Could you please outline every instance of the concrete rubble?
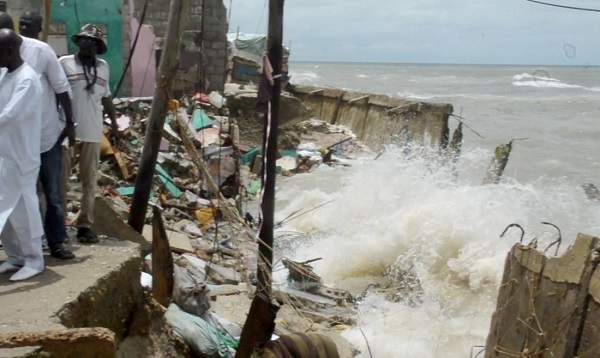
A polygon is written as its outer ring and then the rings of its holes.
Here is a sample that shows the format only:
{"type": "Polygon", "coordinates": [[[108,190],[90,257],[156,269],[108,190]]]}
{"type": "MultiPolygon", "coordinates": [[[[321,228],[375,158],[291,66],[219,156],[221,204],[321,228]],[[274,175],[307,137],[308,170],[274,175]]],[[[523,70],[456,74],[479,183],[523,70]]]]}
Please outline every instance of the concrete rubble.
{"type": "MultiPolygon", "coordinates": [[[[232,353],[246,317],[239,312],[248,312],[256,281],[258,198],[260,188],[262,115],[238,108],[247,106],[248,98],[256,97],[256,89],[237,85],[228,87],[225,96],[228,107],[215,106],[206,95],[180,99],[178,108],[172,108],[166,119],[144,231],[140,236],[126,225],[151,102],[151,98],[133,98],[115,99],[121,135],[117,145],[113,146],[106,140],[102,148],[101,167],[97,174],[98,186],[96,212],[98,223],[92,228],[106,237],[118,237],[140,244],[145,260],[140,281],[143,286],[150,288],[152,281],[150,246],[152,241],[152,206],[160,206],[176,268],[185,270],[200,285],[192,292],[204,302],[203,309],[191,312],[177,302],[182,311],[204,319],[215,327],[232,353]],[[210,187],[197,179],[200,173],[181,138],[182,132],[192,140],[225,200],[217,199],[210,187]],[[223,213],[230,209],[234,210],[239,220],[233,220],[223,213]],[[177,127],[178,119],[188,124],[184,131],[177,127]],[[230,329],[226,331],[214,321],[225,322],[230,329]],[[260,130],[244,130],[260,124],[260,130]],[[236,108],[236,115],[231,115],[231,108],[236,108]]],[[[310,117],[299,121],[298,114],[304,111],[292,96],[283,106],[298,107],[292,112],[292,118],[283,117],[280,132],[280,157],[277,162],[278,174],[288,176],[328,169],[340,165],[350,165],[352,156],[370,150],[359,142],[351,131],[341,125],[332,125],[310,117]]],[[[278,316],[276,334],[310,330],[322,332],[334,337],[342,356],[352,356],[352,348],[337,332],[354,323],[352,294],[325,287],[315,290],[306,290],[296,287],[274,287],[274,295],[286,303],[278,316]]],[[[75,165],[70,180],[67,207],[69,221],[75,221],[80,205],[81,191],[75,165]]],[[[179,323],[183,313],[171,311],[170,316],[179,323]]],[[[188,345],[193,352],[202,348],[188,345]]]]}

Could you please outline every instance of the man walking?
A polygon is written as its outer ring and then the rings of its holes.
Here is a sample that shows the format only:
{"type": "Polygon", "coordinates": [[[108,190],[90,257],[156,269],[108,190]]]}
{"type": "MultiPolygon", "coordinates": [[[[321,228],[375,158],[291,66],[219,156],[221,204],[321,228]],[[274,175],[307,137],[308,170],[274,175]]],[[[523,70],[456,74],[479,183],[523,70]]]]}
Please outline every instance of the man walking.
{"type": "Polygon", "coordinates": [[[7,259],[4,263],[0,264],[0,273],[18,271],[10,277],[11,282],[25,280],[43,272],[44,264],[41,242],[43,230],[36,191],[36,186],[40,164],[40,146],[42,107],[31,102],[43,95],[39,75],[22,60],[19,49],[23,40],[14,31],[7,29],[0,29],[0,67],[7,68],[0,77],[0,239],[3,244],[7,259]]]}
{"type": "MultiPolygon", "coordinates": [[[[22,59],[39,74],[42,86],[42,95],[38,104],[46,112],[42,115],[40,180],[46,200],[45,233],[51,255],[56,258],[64,260],[74,259],[74,254],[64,246],[64,242],[67,237],[64,199],[61,192],[62,143],[65,137],[68,137],[70,146],[75,144],[75,132],[70,99],[70,86],[65,74],[52,48],[47,44],[41,41],[21,36],[22,44],[20,48],[20,54],[22,59]],[[66,124],[59,119],[57,104],[57,98],[65,114],[66,124]]],[[[0,12],[0,28],[11,29],[13,25],[12,19],[8,14],[0,12]]],[[[37,20],[32,20],[36,27],[42,25],[35,22],[37,20]]]]}
{"type": "Polygon", "coordinates": [[[83,194],[80,211],[76,223],[78,230],[77,237],[81,243],[95,243],[99,241],[97,236],[91,229],[94,219],[94,209],[96,189],[96,173],[99,167],[100,149],[100,144],[103,133],[103,109],[111,119],[113,136],[118,137],[116,117],[109,87],[109,67],[106,61],[95,57],[108,51],[102,37],[102,33],[98,27],[92,24],[85,24],[78,34],[73,36],[72,40],[79,48],[75,55],[62,56],[59,60],[66,74],[72,90],[73,96],[72,102],[74,115],[78,122],[76,129],[77,139],[81,141],[79,151],[80,180],[82,184],[83,194]]]}

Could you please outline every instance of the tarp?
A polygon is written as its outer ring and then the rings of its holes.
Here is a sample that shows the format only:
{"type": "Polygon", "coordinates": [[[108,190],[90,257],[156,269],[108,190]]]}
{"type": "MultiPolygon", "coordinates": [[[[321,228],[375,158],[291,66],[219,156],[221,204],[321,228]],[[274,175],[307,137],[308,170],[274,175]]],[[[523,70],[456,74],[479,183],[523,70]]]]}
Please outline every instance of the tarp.
{"type": "MultiPolygon", "coordinates": [[[[228,32],[227,36],[231,51],[232,56],[236,56],[254,62],[259,63],[261,62],[262,54],[267,51],[267,35],[259,34],[229,33],[228,32]]],[[[284,46],[283,53],[283,58],[289,58],[290,49],[284,46]]]]}

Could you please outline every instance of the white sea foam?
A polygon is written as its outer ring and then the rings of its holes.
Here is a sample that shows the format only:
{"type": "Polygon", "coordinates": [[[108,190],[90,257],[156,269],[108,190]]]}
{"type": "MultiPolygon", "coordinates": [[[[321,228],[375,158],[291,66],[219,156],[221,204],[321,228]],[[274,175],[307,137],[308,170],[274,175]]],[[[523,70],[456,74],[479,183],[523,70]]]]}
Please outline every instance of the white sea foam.
{"type": "Polygon", "coordinates": [[[598,89],[593,88],[589,88],[579,85],[565,83],[559,80],[554,78],[523,73],[524,74],[514,75],[512,83],[514,86],[527,87],[548,88],[571,89],[581,89],[593,91],[598,91],[598,89]]]}
{"type": "MultiPolygon", "coordinates": [[[[324,259],[311,264],[327,284],[338,288],[362,291],[371,283],[385,281],[387,270],[393,267],[411,272],[417,277],[423,288],[422,304],[414,306],[388,301],[378,294],[370,294],[358,307],[360,328],[351,328],[342,335],[362,351],[361,357],[369,357],[365,334],[374,357],[468,357],[472,346],[485,344],[486,339],[507,252],[519,238],[519,230],[509,231],[504,238],[498,237],[509,223],[518,223],[526,229],[526,241],[538,236],[541,246],[549,244],[557,235],[552,227],[541,225],[542,220],[561,226],[564,240],[561,251],[573,241],[577,231],[586,228],[593,234],[600,232],[600,226],[594,218],[600,217],[600,205],[586,199],[578,186],[567,182],[517,183],[506,177],[501,185],[481,186],[479,180],[454,182],[446,170],[438,169],[426,160],[410,157],[392,147],[376,160],[371,157],[355,160],[352,167],[289,177],[277,192],[277,218],[281,220],[298,209],[309,209],[328,201],[334,201],[289,223],[282,230],[309,232],[319,231],[321,235],[295,245],[291,252],[279,252],[299,261],[320,257],[324,259]]],[[[470,161],[464,171],[482,167],[472,162],[487,163],[491,153],[477,149],[465,155],[470,161]]]]}
{"type": "Polygon", "coordinates": [[[289,74],[293,82],[299,84],[314,84],[319,80],[319,76],[316,72],[308,71],[300,72],[290,71],[289,74]]]}

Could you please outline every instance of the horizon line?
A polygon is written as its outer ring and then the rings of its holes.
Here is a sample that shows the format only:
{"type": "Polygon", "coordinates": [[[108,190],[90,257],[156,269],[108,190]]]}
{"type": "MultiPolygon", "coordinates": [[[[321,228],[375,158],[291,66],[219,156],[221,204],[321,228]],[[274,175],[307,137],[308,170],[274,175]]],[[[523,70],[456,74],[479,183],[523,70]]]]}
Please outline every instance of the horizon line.
{"type": "Polygon", "coordinates": [[[341,60],[337,61],[319,60],[289,60],[288,63],[327,63],[360,64],[372,64],[395,65],[442,65],[465,66],[536,66],[559,67],[600,67],[600,64],[596,65],[586,64],[588,65],[559,64],[543,64],[521,63],[466,63],[444,62],[403,62],[381,61],[355,61],[341,60]]]}

